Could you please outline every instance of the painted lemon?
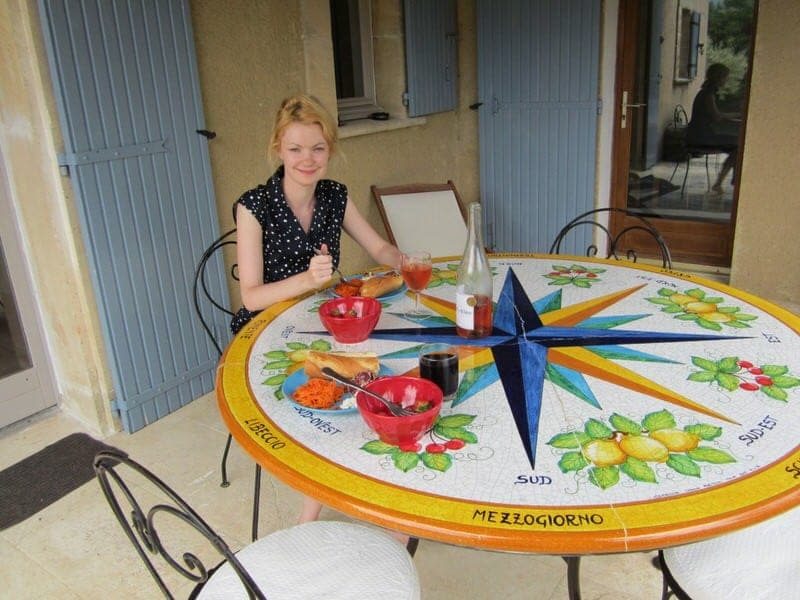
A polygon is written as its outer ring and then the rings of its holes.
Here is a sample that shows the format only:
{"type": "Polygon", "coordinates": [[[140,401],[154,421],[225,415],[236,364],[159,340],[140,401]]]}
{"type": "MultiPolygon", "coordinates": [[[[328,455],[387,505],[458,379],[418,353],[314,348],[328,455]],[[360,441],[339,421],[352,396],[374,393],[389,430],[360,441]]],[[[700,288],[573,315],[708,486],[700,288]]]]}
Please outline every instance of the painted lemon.
{"type": "Polygon", "coordinates": [[[684,311],[688,313],[701,314],[715,312],[717,308],[716,304],[698,301],[694,301],[683,305],[684,311]]]}
{"type": "Polygon", "coordinates": [[[625,435],[619,443],[620,449],[628,455],[641,460],[649,462],[665,462],[669,456],[669,450],[663,443],[658,440],[647,436],[629,435],[625,435]]]}
{"type": "Polygon", "coordinates": [[[714,322],[723,323],[731,321],[735,319],[732,315],[718,312],[714,311],[703,315],[703,318],[709,321],[714,322]]]}
{"type": "Polygon", "coordinates": [[[684,305],[692,302],[696,302],[697,298],[684,294],[677,293],[670,296],[669,300],[676,304],[683,306],[684,305]]]}
{"type": "Polygon", "coordinates": [[[627,459],[627,455],[621,450],[617,442],[613,439],[597,439],[589,442],[582,447],[582,452],[584,457],[595,465],[599,467],[609,466],[622,464],[627,459]]]}
{"type": "Polygon", "coordinates": [[[695,449],[698,445],[700,440],[699,436],[685,431],[673,429],[662,429],[650,433],[650,437],[660,442],[671,452],[685,452],[695,449]]]}

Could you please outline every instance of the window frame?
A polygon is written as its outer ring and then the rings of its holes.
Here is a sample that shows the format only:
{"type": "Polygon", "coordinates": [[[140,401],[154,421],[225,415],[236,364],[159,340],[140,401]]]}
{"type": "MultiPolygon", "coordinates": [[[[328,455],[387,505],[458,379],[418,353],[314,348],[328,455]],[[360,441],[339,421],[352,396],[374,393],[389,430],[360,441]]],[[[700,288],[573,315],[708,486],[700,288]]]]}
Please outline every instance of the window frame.
{"type": "Polygon", "coordinates": [[[702,16],[700,12],[691,8],[679,4],[677,8],[676,23],[674,82],[679,83],[689,83],[697,77],[698,72],[699,50],[701,45],[700,41],[701,23],[702,16]]]}

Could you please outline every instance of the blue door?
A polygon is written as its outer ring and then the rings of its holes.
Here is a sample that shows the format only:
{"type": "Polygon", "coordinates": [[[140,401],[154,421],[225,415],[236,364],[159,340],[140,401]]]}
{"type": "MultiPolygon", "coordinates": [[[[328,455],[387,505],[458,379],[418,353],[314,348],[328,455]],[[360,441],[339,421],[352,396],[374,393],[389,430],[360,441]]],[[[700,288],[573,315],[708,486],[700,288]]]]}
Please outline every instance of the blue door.
{"type": "MultiPolygon", "coordinates": [[[[192,284],[195,265],[207,245],[217,237],[218,224],[206,140],[196,131],[205,129],[188,3],[183,0],[40,0],[40,11],[64,142],[61,170],[71,177],[115,390],[115,403],[126,431],[134,431],[175,410],[212,389],[214,368],[218,357],[197,322],[192,310],[192,284]]],[[[225,285],[222,264],[213,265],[210,285],[219,298],[225,285]]]]}
{"type": "MultiPolygon", "coordinates": [[[[573,217],[594,207],[596,142],[600,40],[600,2],[592,0],[478,0],[478,78],[480,106],[479,113],[481,200],[484,205],[486,244],[497,252],[546,252],[559,229],[573,217]]],[[[590,241],[588,231],[583,235],[569,236],[565,253],[584,254],[590,241]]]]}

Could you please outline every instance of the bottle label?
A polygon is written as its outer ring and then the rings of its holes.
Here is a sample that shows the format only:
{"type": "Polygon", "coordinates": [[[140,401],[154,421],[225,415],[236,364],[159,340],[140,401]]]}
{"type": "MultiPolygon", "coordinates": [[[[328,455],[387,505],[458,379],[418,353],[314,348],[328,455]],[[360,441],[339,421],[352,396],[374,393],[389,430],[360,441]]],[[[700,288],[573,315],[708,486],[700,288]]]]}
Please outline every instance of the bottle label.
{"type": "Polygon", "coordinates": [[[456,295],[456,323],[457,327],[467,330],[474,330],[474,317],[476,302],[475,296],[470,294],[458,293],[456,295]]]}

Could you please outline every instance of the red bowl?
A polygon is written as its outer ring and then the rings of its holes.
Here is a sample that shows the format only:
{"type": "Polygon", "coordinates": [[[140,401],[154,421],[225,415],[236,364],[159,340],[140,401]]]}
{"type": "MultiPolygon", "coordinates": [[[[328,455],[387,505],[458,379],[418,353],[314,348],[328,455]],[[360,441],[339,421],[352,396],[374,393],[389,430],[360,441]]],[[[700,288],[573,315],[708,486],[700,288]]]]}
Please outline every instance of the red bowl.
{"type": "Polygon", "coordinates": [[[392,401],[412,405],[416,402],[427,401],[431,403],[431,407],[422,412],[407,416],[394,417],[384,405],[377,400],[360,391],[356,392],[356,403],[362,417],[366,423],[379,437],[385,443],[401,446],[414,444],[428,431],[433,427],[441,408],[443,397],[441,389],[431,381],[417,377],[405,376],[386,376],[378,379],[368,384],[365,388],[392,401]]]}
{"type": "Polygon", "coordinates": [[[319,309],[319,317],[324,326],[337,342],[344,343],[357,343],[366,340],[377,324],[381,314],[381,303],[373,298],[353,296],[332,299],[321,305],[319,309]]]}

